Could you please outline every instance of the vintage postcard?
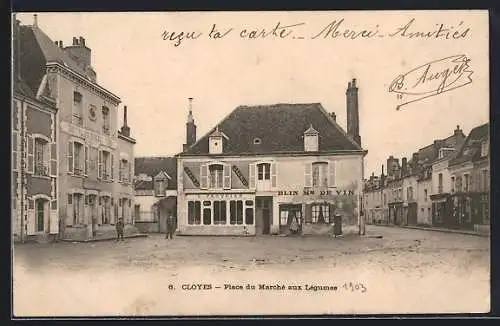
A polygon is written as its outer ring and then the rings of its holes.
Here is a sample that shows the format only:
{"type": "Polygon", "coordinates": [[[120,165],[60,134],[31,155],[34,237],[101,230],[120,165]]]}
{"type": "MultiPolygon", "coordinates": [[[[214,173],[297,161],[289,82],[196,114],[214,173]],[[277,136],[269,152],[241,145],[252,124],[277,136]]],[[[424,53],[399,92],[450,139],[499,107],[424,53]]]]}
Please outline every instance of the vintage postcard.
{"type": "Polygon", "coordinates": [[[12,165],[13,317],[66,316],[238,316],[362,314],[482,313],[490,311],[490,233],[489,32],[488,11],[284,11],[268,12],[17,13],[12,16],[12,165]]]}

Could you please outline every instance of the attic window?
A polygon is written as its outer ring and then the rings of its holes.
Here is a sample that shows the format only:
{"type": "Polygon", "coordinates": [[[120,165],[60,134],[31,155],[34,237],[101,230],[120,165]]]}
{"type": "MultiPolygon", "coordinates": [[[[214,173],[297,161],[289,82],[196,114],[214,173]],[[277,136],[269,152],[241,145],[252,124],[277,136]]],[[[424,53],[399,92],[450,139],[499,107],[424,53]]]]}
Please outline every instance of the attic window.
{"type": "Polygon", "coordinates": [[[253,143],[256,144],[256,145],[261,144],[261,139],[257,137],[255,139],[254,137],[253,143]]]}

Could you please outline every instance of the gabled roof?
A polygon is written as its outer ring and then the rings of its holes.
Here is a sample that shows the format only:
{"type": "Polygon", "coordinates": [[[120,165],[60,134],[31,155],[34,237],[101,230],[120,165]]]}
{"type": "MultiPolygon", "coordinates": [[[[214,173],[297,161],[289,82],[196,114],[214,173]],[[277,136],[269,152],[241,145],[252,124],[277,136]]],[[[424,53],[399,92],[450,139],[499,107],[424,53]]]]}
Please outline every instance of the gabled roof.
{"type": "Polygon", "coordinates": [[[437,160],[439,153],[439,149],[444,148],[456,148],[462,145],[461,144],[460,139],[466,138],[461,129],[457,128],[453,134],[447,138],[435,140],[433,143],[418,150],[418,161],[424,164],[430,164],[437,160]]]}
{"type": "Polygon", "coordinates": [[[468,161],[473,161],[477,160],[481,158],[481,145],[484,141],[489,142],[489,123],[487,123],[473,128],[463,144],[458,151],[455,157],[449,161],[449,166],[454,165],[462,163],[468,161]]]}
{"type": "Polygon", "coordinates": [[[314,135],[318,134],[318,131],[317,130],[313,128],[312,123],[309,128],[304,132],[304,134],[309,135],[314,135]]]}
{"type": "MultiPolygon", "coordinates": [[[[239,106],[217,125],[230,139],[224,143],[223,154],[260,154],[298,152],[304,152],[304,131],[309,128],[312,124],[319,133],[319,152],[346,151],[363,151],[361,147],[350,138],[325,110],[320,103],[309,103],[305,104],[283,104],[248,106],[239,106]],[[254,144],[254,138],[260,138],[260,142],[254,144]]],[[[208,144],[208,138],[216,128],[214,128],[180,155],[208,155],[209,151],[208,144]]]]}
{"type": "Polygon", "coordinates": [[[20,25],[21,71],[21,75],[34,94],[36,94],[46,70],[45,65],[49,62],[56,62],[68,67],[82,75],[86,75],[80,66],[61,48],[54,43],[40,28],[27,25],[20,25]]]}
{"type": "MultiPolygon", "coordinates": [[[[177,159],[174,157],[135,157],[135,174],[137,175],[144,174],[153,178],[163,171],[165,173],[172,178],[168,182],[167,189],[172,190],[177,189],[177,159]]],[[[153,190],[153,181],[141,181],[143,180],[134,182],[134,186],[136,190],[153,190]]]]}

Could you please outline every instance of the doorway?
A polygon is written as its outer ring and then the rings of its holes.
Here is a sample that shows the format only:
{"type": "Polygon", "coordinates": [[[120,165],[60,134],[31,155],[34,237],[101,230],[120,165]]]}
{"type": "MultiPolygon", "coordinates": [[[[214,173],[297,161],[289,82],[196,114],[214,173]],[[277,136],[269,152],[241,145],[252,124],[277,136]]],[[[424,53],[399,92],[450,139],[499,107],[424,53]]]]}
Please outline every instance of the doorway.
{"type": "Polygon", "coordinates": [[[36,199],[36,232],[45,232],[46,212],[48,201],[45,199],[36,199]]]}
{"type": "Polygon", "coordinates": [[[256,197],[256,218],[255,222],[256,232],[257,235],[266,235],[270,234],[270,228],[272,221],[272,211],[273,205],[272,197],[266,197],[256,197]]]}

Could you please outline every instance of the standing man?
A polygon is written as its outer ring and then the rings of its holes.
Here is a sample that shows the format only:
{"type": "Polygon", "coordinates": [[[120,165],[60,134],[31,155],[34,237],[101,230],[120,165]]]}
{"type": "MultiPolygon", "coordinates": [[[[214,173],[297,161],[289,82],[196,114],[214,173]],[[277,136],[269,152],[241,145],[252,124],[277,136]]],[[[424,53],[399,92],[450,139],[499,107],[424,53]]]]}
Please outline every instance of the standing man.
{"type": "Polygon", "coordinates": [[[175,219],[171,213],[169,213],[168,217],[167,215],[166,226],[167,235],[166,233],[166,239],[173,239],[173,235],[175,231],[176,227],[175,219]]]}
{"type": "Polygon", "coordinates": [[[119,218],[119,219],[116,225],[117,237],[117,241],[119,241],[121,239],[123,242],[124,225],[124,223],[123,218],[119,218]]]}

